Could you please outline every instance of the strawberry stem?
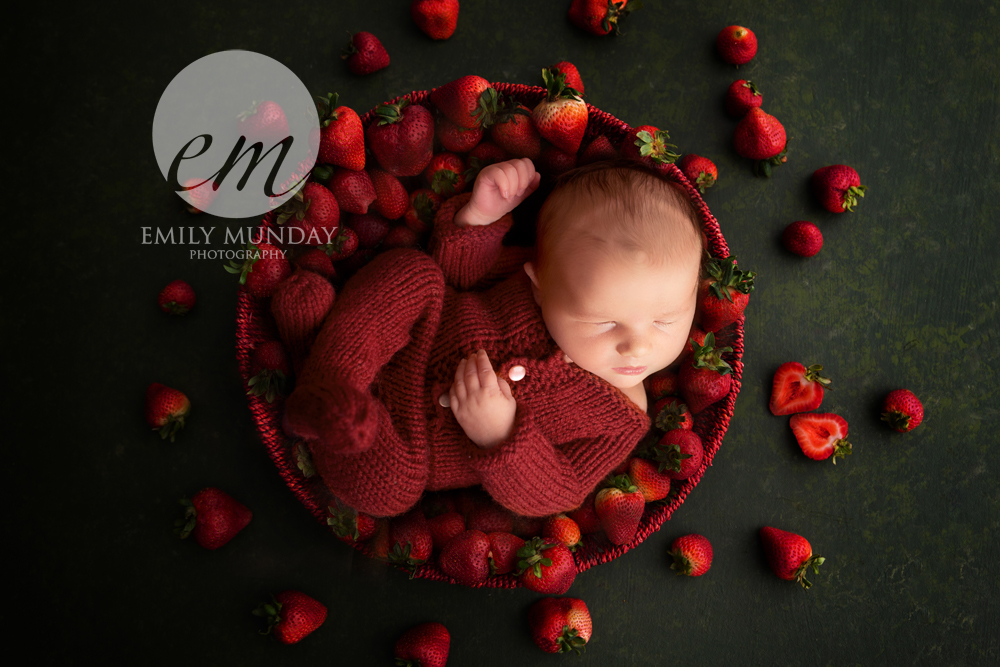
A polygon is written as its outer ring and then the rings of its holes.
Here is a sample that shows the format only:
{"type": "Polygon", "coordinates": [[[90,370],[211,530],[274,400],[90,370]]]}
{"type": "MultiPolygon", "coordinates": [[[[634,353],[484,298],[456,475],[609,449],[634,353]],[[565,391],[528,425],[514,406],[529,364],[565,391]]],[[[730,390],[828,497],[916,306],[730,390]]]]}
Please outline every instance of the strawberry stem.
{"type": "Polygon", "coordinates": [[[858,186],[850,186],[844,195],[843,202],[843,207],[845,211],[853,212],[853,207],[858,203],[857,199],[865,197],[866,186],[862,185],[858,186]]]}
{"type": "Polygon", "coordinates": [[[805,577],[807,570],[811,567],[814,573],[818,574],[819,570],[819,566],[825,562],[825,558],[818,556],[813,556],[806,560],[796,569],[795,576],[795,580],[802,585],[804,589],[808,589],[813,585],[805,577]]]}

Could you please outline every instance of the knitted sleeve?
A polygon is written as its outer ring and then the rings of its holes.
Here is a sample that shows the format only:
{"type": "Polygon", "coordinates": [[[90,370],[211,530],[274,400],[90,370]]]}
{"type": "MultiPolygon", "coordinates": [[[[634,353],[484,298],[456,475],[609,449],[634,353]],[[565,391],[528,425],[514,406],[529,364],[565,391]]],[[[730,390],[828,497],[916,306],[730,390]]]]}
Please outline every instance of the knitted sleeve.
{"type": "Polygon", "coordinates": [[[430,253],[442,269],[447,283],[460,290],[469,290],[476,286],[482,278],[488,274],[502,254],[502,240],[514,221],[509,213],[490,225],[482,226],[458,227],[453,221],[456,214],[471,198],[471,193],[463,193],[447,200],[437,212],[430,241],[430,253]]]}
{"type": "Polygon", "coordinates": [[[610,430],[597,437],[560,443],[553,443],[541,432],[529,407],[518,404],[513,433],[508,440],[489,450],[478,450],[472,454],[471,465],[480,473],[483,487],[498,503],[519,514],[526,516],[546,516],[578,508],[600,481],[631,453],[642,437],[639,431],[625,432],[610,430]]]}

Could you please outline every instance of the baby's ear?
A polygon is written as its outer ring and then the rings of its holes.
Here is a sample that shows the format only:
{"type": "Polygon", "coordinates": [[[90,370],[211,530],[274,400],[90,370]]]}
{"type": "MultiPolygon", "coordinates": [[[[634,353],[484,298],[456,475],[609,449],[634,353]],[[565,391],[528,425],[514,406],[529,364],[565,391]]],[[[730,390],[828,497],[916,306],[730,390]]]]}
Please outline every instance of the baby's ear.
{"type": "Polygon", "coordinates": [[[541,293],[535,268],[532,262],[528,262],[522,265],[532,284],[532,292],[535,300],[538,305],[541,305],[541,293]]]}

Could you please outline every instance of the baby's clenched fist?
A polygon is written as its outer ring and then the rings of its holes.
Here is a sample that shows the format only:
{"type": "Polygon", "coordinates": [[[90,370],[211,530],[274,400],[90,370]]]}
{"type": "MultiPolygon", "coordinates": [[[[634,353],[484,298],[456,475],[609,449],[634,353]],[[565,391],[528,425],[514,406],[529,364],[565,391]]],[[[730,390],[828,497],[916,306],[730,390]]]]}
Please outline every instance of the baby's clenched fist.
{"type": "Polygon", "coordinates": [[[449,396],[449,404],[457,421],[469,438],[480,448],[491,448],[509,438],[513,430],[516,410],[516,402],[506,381],[497,377],[485,350],[480,350],[459,362],[449,396]]]}
{"type": "Polygon", "coordinates": [[[480,171],[475,181],[471,199],[454,217],[455,225],[464,226],[489,225],[513,209],[537,189],[540,179],[531,160],[526,158],[521,158],[493,164],[480,171]]]}

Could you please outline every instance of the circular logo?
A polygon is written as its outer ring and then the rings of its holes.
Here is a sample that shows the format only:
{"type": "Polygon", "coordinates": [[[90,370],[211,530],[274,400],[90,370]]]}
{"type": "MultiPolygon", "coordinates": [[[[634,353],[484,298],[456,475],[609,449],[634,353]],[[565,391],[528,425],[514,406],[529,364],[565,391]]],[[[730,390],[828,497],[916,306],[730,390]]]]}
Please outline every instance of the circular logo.
{"type": "Polygon", "coordinates": [[[153,123],[153,145],[158,165],[168,185],[194,209],[225,218],[244,218],[260,215],[282,204],[296,193],[315,163],[319,143],[319,125],[316,107],[308,90],[292,71],[272,58],[251,51],[231,50],[207,55],[184,68],[168,85],[158,102],[153,123]]]}

